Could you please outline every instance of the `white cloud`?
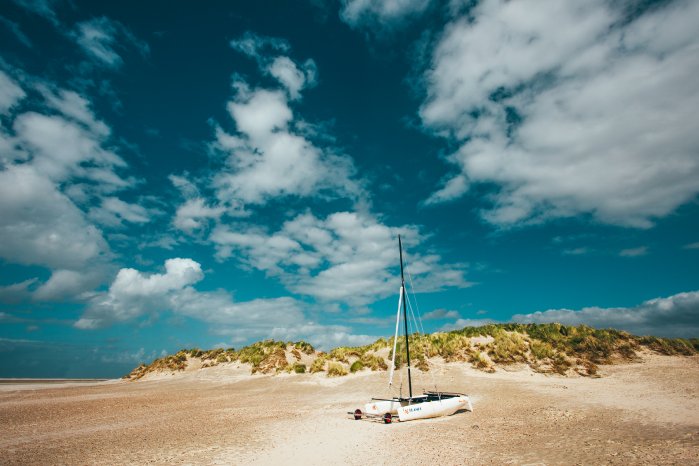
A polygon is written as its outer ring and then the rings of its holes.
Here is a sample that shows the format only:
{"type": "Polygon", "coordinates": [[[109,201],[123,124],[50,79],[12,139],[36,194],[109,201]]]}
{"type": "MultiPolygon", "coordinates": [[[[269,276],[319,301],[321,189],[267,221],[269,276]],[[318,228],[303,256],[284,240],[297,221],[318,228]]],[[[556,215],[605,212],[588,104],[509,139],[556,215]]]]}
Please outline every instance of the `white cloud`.
{"type": "Polygon", "coordinates": [[[84,292],[95,288],[101,281],[104,274],[100,272],[95,273],[94,266],[92,272],[88,273],[83,273],[71,270],[60,269],[52,271],[50,278],[37,289],[33,294],[33,299],[40,301],[56,301],[77,296],[84,292]]]}
{"type": "Polygon", "coordinates": [[[90,107],[90,102],[86,99],[73,91],[62,89],[51,89],[44,85],[40,85],[38,88],[49,107],[57,110],[67,117],[85,125],[91,132],[100,137],[105,138],[109,136],[111,131],[105,123],[97,119],[90,107]]]}
{"type": "Polygon", "coordinates": [[[189,199],[177,208],[176,215],[173,223],[176,228],[190,234],[201,229],[208,224],[208,220],[220,218],[226,209],[223,207],[212,207],[207,205],[205,199],[201,198],[189,199]]]}
{"type": "Polygon", "coordinates": [[[353,335],[350,329],[343,326],[318,324],[307,320],[298,301],[289,297],[258,299],[242,302],[235,302],[229,293],[222,290],[203,292],[197,291],[192,285],[202,280],[204,276],[200,264],[190,259],[177,258],[166,260],[164,273],[145,274],[135,269],[121,269],[107,292],[95,295],[83,316],[74,324],[79,329],[94,329],[120,322],[129,322],[143,316],[167,310],[211,324],[213,333],[230,336],[234,342],[245,342],[267,338],[290,340],[305,339],[316,345],[327,348],[340,344],[364,344],[376,338],[365,335],[353,335]]]}
{"type": "Polygon", "coordinates": [[[0,69],[0,114],[7,114],[11,108],[17,104],[20,100],[26,96],[25,91],[9,76],[0,69]]]}
{"type": "Polygon", "coordinates": [[[587,254],[591,252],[590,248],[586,247],[579,247],[575,248],[562,250],[563,254],[570,255],[583,255],[587,254]]]}
{"type": "Polygon", "coordinates": [[[258,59],[272,52],[287,52],[291,49],[289,43],[284,39],[258,35],[248,31],[241,38],[230,41],[230,47],[253,58],[258,59]]]}
{"type": "Polygon", "coordinates": [[[624,249],[620,251],[619,255],[623,257],[635,257],[644,256],[648,254],[648,247],[644,246],[639,247],[635,248],[624,249]]]}
{"type": "Polygon", "coordinates": [[[83,213],[47,178],[41,175],[30,164],[20,166],[10,166],[0,172],[0,256],[10,262],[27,265],[38,265],[59,269],[63,268],[78,269],[93,261],[98,261],[109,254],[109,249],[102,235],[101,231],[86,221],[83,213]]]}
{"type": "Polygon", "coordinates": [[[443,319],[457,319],[460,317],[458,312],[454,310],[449,310],[440,308],[426,313],[422,316],[422,320],[443,319]]]}
{"type": "Polygon", "coordinates": [[[678,294],[665,298],[658,298],[646,301],[636,307],[622,308],[610,308],[588,307],[580,310],[556,309],[528,314],[519,314],[512,317],[512,321],[526,323],[541,323],[556,322],[568,325],[577,325],[584,324],[599,328],[612,328],[621,329],[637,335],[650,335],[672,337],[696,337],[699,333],[699,290],[678,294]]]}
{"type": "Polygon", "coordinates": [[[377,340],[380,336],[376,336],[361,334],[353,334],[351,328],[340,325],[322,325],[313,322],[288,328],[277,328],[272,331],[272,338],[281,340],[290,341],[303,339],[309,342],[317,349],[324,351],[328,351],[339,346],[359,346],[367,344],[377,340]]]}
{"type": "Polygon", "coordinates": [[[219,201],[228,205],[231,216],[245,214],[244,204],[264,204],[271,198],[287,196],[325,196],[358,198],[362,191],[353,179],[355,171],[352,159],[315,145],[303,131],[307,125],[295,118],[289,101],[299,99],[301,90],[315,84],[316,66],[310,59],[300,66],[287,56],[275,55],[279,51],[287,52],[290,48],[286,41],[247,33],[243,38],[231,42],[232,47],[256,59],[261,72],[271,75],[280,83],[283,89],[251,89],[246,82],[238,79],[233,84],[236,93],[226,107],[235,123],[239,134],[231,135],[218,127],[212,148],[227,157],[227,168],[218,173],[213,183],[219,201]]]}
{"type": "Polygon", "coordinates": [[[345,196],[356,199],[360,194],[360,189],[352,177],[355,171],[351,159],[320,148],[291,128],[293,114],[284,92],[260,89],[249,91],[241,87],[241,91],[227,106],[241,136],[230,135],[219,129],[214,147],[227,156],[227,167],[216,174],[213,183],[219,201],[229,204],[233,213],[240,211],[240,204],[264,204],[271,198],[287,196],[345,196]]]}
{"type": "Polygon", "coordinates": [[[463,175],[457,175],[445,181],[444,186],[432,194],[430,196],[424,203],[426,205],[437,204],[455,199],[460,197],[468,191],[469,187],[467,178],[463,175]]]}
{"type": "Polygon", "coordinates": [[[432,0],[385,0],[381,1],[367,0],[342,0],[343,7],[340,13],[341,19],[351,26],[372,26],[378,23],[397,23],[410,17],[421,13],[427,9],[432,0]]]}
{"type": "Polygon", "coordinates": [[[117,176],[112,170],[116,167],[126,167],[125,161],[111,151],[101,147],[103,141],[100,136],[83,127],[58,116],[47,116],[32,111],[20,115],[15,119],[14,128],[23,148],[32,156],[32,164],[38,171],[58,183],[77,176],[88,178],[100,183],[100,189],[116,189],[128,186],[130,182],[117,176]]]}
{"type": "MultiPolygon", "coordinates": [[[[37,280],[33,278],[16,283],[4,286],[0,286],[0,302],[7,303],[17,303],[28,299],[31,294],[29,287],[35,284],[37,280]]],[[[7,314],[0,312],[0,321],[7,314]]]]}
{"type": "Polygon", "coordinates": [[[200,263],[187,258],[173,258],[165,261],[165,274],[153,274],[147,277],[135,269],[125,268],[120,270],[110,288],[110,292],[119,297],[146,297],[156,295],[161,295],[173,290],[177,290],[197,282],[204,278],[200,263]]]}
{"type": "Polygon", "coordinates": [[[51,269],[51,277],[44,283],[38,283],[30,298],[40,301],[80,298],[81,294],[99,285],[104,277],[113,256],[101,229],[95,226],[94,221],[108,227],[120,227],[123,222],[144,224],[160,212],[137,204],[127,203],[115,196],[116,192],[135,185],[134,178],[124,178],[118,172],[129,168],[110,143],[111,129],[94,114],[89,100],[76,92],[60,88],[49,82],[23,74],[23,82],[38,91],[44,100],[27,102],[33,108],[11,116],[0,123],[11,128],[12,132],[0,131],[0,148],[3,162],[0,166],[0,257],[8,262],[23,265],[35,265],[51,269]]]}
{"type": "Polygon", "coordinates": [[[235,255],[252,267],[280,277],[290,291],[313,297],[324,302],[346,303],[355,306],[363,306],[377,299],[397,292],[398,280],[395,274],[398,264],[396,237],[398,233],[403,233],[410,252],[406,251],[405,258],[417,291],[434,291],[449,287],[465,287],[471,284],[464,279],[464,266],[444,264],[439,256],[433,254],[421,255],[412,251],[423,240],[416,227],[391,228],[380,223],[370,215],[353,212],[337,212],[322,220],[307,212],[286,222],[278,232],[273,233],[252,229],[235,230],[220,224],[209,237],[217,247],[218,258],[225,259],[235,255]]]}
{"type": "Polygon", "coordinates": [[[188,234],[192,234],[204,230],[209,224],[211,220],[218,220],[228,210],[233,210],[220,205],[210,205],[200,192],[196,185],[184,176],[169,175],[169,179],[173,185],[177,188],[185,199],[185,202],[177,208],[173,224],[176,228],[188,234]]]}
{"type": "Polygon", "coordinates": [[[699,249],[699,242],[693,242],[695,243],[691,243],[684,246],[684,249],[699,249]]]}
{"type": "Polygon", "coordinates": [[[288,42],[284,39],[257,35],[248,31],[239,39],[229,42],[232,48],[256,60],[260,71],[276,79],[287,91],[291,99],[295,100],[300,98],[300,92],[303,88],[310,87],[316,84],[317,67],[313,59],[308,59],[300,66],[288,56],[277,54],[281,52],[289,52],[291,48],[288,42]]]}
{"type": "Polygon", "coordinates": [[[134,36],[129,29],[117,21],[104,17],[100,17],[79,23],[72,34],[76,42],[86,54],[101,64],[114,69],[121,67],[124,60],[117,50],[124,49],[128,46],[133,47],[144,56],[150,52],[148,44],[134,36]]]}
{"type": "Polygon", "coordinates": [[[132,320],[146,313],[152,313],[162,310],[166,305],[171,293],[181,291],[202,279],[203,275],[200,264],[190,259],[182,258],[176,258],[165,261],[165,273],[146,276],[137,270],[130,268],[121,268],[107,292],[96,295],[92,300],[84,315],[76,322],[75,327],[87,329],[102,327],[115,322],[123,322],[132,320]]]}
{"type": "Polygon", "coordinates": [[[94,221],[100,224],[112,227],[119,227],[123,226],[123,222],[128,222],[134,224],[142,224],[150,222],[154,217],[160,213],[157,209],[150,209],[138,204],[125,202],[118,198],[111,196],[102,198],[100,206],[91,208],[88,216],[94,221]]]}
{"type": "Polygon", "coordinates": [[[289,58],[285,56],[280,56],[275,58],[267,68],[267,72],[281,83],[287,90],[292,100],[300,98],[300,92],[303,88],[315,84],[317,70],[314,60],[307,60],[301,69],[289,58]]]}
{"type": "Polygon", "coordinates": [[[446,332],[454,330],[459,330],[465,327],[479,327],[497,322],[491,319],[490,319],[457,319],[454,323],[446,324],[439,329],[439,331],[446,332]]]}
{"type": "Polygon", "coordinates": [[[461,147],[448,159],[461,170],[446,186],[431,196],[426,203],[441,202],[464,195],[469,183],[493,183],[500,188],[492,195],[493,208],[483,213],[485,219],[500,226],[590,213],[600,222],[637,227],[650,227],[655,219],[666,215],[697,194],[699,136],[694,125],[695,108],[699,105],[699,55],[694,52],[699,44],[692,19],[699,15],[698,2],[680,1],[652,9],[627,24],[623,11],[607,1],[597,0],[584,3],[530,0],[516,1],[486,0],[471,11],[472,17],[453,20],[447,27],[434,50],[431,64],[424,77],[428,93],[420,112],[425,127],[460,143],[461,147]]]}

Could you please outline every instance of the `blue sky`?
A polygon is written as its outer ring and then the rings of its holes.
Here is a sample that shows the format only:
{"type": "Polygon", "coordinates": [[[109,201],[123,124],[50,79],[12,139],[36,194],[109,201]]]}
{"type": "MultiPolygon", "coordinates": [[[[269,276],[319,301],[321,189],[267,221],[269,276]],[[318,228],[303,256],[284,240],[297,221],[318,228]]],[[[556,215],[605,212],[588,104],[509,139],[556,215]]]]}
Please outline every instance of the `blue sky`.
{"type": "Polygon", "coordinates": [[[687,337],[699,335],[699,135],[696,110],[699,106],[698,3],[689,1],[567,2],[533,0],[464,2],[431,0],[255,2],[160,3],[17,0],[0,5],[0,354],[0,376],[108,377],[121,375],[138,363],[184,347],[240,346],[261,339],[307,340],[321,348],[365,343],[391,333],[399,282],[397,234],[404,236],[407,260],[427,332],[495,321],[584,323],[621,328],[637,333],[687,337]]]}

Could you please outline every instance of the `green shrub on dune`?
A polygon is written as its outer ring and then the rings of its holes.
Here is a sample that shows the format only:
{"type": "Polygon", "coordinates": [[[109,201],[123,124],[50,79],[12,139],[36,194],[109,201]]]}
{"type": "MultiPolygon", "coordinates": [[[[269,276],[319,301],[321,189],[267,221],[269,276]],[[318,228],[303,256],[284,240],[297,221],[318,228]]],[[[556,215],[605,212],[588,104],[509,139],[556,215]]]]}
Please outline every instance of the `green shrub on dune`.
{"type": "Polygon", "coordinates": [[[360,371],[363,369],[364,369],[364,365],[361,360],[356,360],[350,367],[350,372],[353,373],[360,371]]]}
{"type": "Polygon", "coordinates": [[[332,377],[341,376],[347,375],[347,371],[342,364],[337,362],[332,361],[328,363],[327,373],[328,377],[332,377]]]}

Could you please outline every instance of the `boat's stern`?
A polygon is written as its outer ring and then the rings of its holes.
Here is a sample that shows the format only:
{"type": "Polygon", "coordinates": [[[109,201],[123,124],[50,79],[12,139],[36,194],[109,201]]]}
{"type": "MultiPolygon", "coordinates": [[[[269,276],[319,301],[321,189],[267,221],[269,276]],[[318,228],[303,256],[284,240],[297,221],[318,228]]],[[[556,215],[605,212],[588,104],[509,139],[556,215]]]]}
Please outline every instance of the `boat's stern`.
{"type": "Polygon", "coordinates": [[[372,415],[383,415],[387,413],[394,414],[398,414],[398,409],[401,405],[400,400],[373,400],[370,402],[365,404],[364,413],[372,415]]]}

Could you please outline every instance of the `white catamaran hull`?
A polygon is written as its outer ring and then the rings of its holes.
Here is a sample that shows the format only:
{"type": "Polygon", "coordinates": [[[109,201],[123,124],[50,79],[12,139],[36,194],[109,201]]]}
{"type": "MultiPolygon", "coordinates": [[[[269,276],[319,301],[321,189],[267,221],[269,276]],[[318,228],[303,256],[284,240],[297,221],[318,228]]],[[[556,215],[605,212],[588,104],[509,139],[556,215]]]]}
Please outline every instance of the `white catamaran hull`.
{"type": "Polygon", "coordinates": [[[364,412],[368,414],[375,415],[383,415],[389,413],[393,415],[398,414],[398,410],[401,406],[409,404],[406,400],[402,402],[397,400],[376,400],[369,403],[365,404],[365,408],[364,412]]]}
{"type": "Polygon", "coordinates": [[[405,421],[438,417],[451,415],[461,409],[467,409],[472,410],[470,401],[467,396],[457,396],[459,397],[448,398],[440,400],[431,401],[402,406],[398,410],[398,414],[400,422],[405,421]]]}

